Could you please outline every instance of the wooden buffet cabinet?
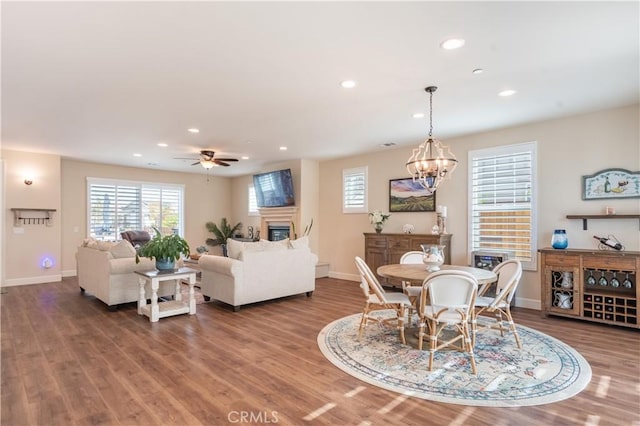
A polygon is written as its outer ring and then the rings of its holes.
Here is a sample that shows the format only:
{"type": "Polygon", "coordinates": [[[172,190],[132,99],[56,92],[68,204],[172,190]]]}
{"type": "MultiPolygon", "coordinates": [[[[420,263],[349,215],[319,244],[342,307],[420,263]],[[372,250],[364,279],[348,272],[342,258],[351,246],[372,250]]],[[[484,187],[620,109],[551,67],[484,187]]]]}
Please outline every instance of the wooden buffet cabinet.
{"type": "Polygon", "coordinates": [[[395,286],[401,286],[400,280],[396,280],[378,276],[376,271],[378,267],[383,265],[400,263],[400,259],[403,254],[409,251],[422,251],[421,244],[436,244],[443,245],[445,264],[450,264],[451,254],[451,234],[415,234],[393,233],[364,233],[365,239],[365,261],[370,268],[376,275],[382,285],[395,286]]]}
{"type": "Polygon", "coordinates": [[[638,317],[638,301],[640,297],[637,280],[640,270],[640,252],[625,251],[568,249],[564,250],[546,248],[540,250],[542,274],[541,279],[541,292],[542,310],[544,315],[554,315],[577,318],[585,320],[636,328],[640,328],[638,317]]]}

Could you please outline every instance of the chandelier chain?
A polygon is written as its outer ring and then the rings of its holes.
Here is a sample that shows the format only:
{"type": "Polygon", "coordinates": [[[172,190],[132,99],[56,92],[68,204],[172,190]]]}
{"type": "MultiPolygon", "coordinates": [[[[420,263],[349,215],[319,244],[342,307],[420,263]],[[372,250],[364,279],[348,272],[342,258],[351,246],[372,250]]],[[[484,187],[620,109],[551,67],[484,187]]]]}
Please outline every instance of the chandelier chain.
{"type": "Polygon", "coordinates": [[[430,91],[430,114],[429,118],[430,122],[429,134],[429,138],[433,137],[432,136],[433,127],[432,122],[433,115],[432,110],[433,112],[432,103],[433,95],[433,91],[430,91]]]}

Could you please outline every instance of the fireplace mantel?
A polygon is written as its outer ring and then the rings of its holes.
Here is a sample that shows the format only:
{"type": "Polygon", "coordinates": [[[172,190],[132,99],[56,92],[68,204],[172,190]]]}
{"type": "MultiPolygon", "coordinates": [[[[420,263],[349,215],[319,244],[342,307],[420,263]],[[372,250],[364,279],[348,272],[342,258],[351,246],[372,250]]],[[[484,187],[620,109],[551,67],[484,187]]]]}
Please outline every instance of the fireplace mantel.
{"type": "Polygon", "coordinates": [[[260,229],[266,239],[267,236],[267,232],[269,225],[288,225],[293,222],[293,224],[297,222],[298,207],[294,206],[289,206],[287,207],[280,207],[260,208],[258,209],[261,219],[260,229]]]}

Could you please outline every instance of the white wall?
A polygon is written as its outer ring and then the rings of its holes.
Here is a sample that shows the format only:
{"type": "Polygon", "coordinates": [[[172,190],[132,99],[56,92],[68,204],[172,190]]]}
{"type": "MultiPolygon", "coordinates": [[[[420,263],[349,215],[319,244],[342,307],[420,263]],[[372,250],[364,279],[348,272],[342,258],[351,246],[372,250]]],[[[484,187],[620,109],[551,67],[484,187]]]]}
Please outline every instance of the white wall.
{"type": "MultiPolygon", "coordinates": [[[[548,246],[554,228],[563,228],[567,230],[570,248],[584,248],[597,249],[597,243],[591,236],[614,234],[632,251],[640,250],[639,220],[591,220],[588,231],[582,231],[582,221],[565,219],[567,214],[596,214],[604,212],[604,206],[614,206],[619,214],[640,214],[640,199],[596,200],[582,201],[581,196],[581,177],[608,168],[622,168],[634,171],[640,170],[640,138],[638,105],[525,125],[442,141],[456,154],[460,164],[450,181],[446,181],[436,193],[436,203],[448,206],[447,230],[452,234],[452,262],[459,264],[468,264],[467,154],[469,150],[532,141],[538,141],[538,247],[548,246]]],[[[369,211],[376,209],[388,211],[388,180],[408,176],[404,166],[413,149],[404,147],[391,150],[384,149],[365,155],[320,162],[321,233],[319,256],[330,263],[330,276],[358,280],[353,258],[364,255],[364,233],[372,230],[366,214],[341,214],[341,178],[343,169],[368,165],[369,181],[369,211]]],[[[416,233],[428,233],[435,222],[435,213],[394,213],[385,227],[385,232],[400,232],[403,224],[412,223],[416,233]]],[[[525,273],[518,292],[518,305],[539,307],[540,294],[539,271],[525,273]]]]}

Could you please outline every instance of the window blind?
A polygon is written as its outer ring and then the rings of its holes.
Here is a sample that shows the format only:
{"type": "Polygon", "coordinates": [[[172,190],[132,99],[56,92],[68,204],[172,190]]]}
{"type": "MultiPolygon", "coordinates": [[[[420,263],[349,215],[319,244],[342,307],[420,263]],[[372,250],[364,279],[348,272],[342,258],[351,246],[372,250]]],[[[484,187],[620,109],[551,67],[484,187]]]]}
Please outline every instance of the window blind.
{"type": "Polygon", "coordinates": [[[367,213],[367,170],[366,166],[361,168],[347,169],[343,170],[343,213],[367,213]]]}
{"type": "Polygon", "coordinates": [[[163,234],[178,233],[182,235],[183,223],[183,207],[184,187],[179,185],[153,184],[92,178],[88,178],[88,235],[94,238],[102,240],[115,240],[120,239],[120,233],[127,230],[145,230],[153,234],[153,227],[158,228],[163,234]]]}
{"type": "Polygon", "coordinates": [[[510,259],[520,259],[528,269],[535,268],[536,253],[535,234],[535,199],[534,194],[535,184],[535,143],[513,145],[492,149],[472,151],[469,156],[470,174],[470,198],[470,251],[507,252],[510,259]]]}

